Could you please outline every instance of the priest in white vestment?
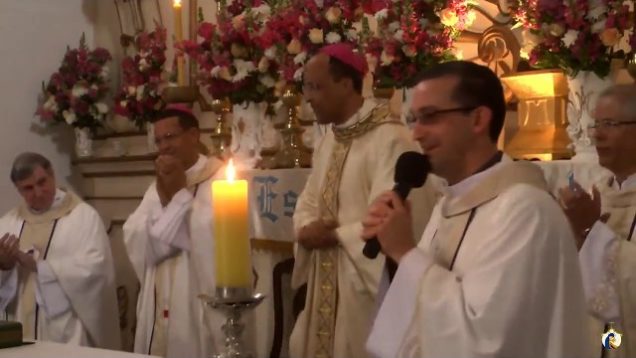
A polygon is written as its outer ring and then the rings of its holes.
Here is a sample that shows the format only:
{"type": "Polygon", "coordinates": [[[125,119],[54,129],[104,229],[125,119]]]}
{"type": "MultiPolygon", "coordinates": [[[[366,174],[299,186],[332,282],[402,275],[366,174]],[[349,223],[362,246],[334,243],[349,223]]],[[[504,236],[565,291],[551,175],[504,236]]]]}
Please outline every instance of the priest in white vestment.
{"type": "Polygon", "coordinates": [[[111,349],[121,349],[113,260],[109,240],[100,217],[96,211],[73,193],[57,187],[53,169],[49,160],[37,153],[23,153],[14,160],[10,178],[25,201],[0,219],[0,318],[22,322],[24,339],[48,341],[111,349]]]}
{"type": "Polygon", "coordinates": [[[187,107],[173,106],[160,114],[155,122],[155,139],[159,153],[156,163],[156,179],[147,190],[140,205],[124,224],[124,240],[128,254],[141,285],[137,309],[137,323],[135,339],[135,352],[166,357],[190,358],[207,357],[218,352],[222,347],[221,325],[224,321],[220,314],[206,306],[198,296],[202,294],[214,295],[214,249],[212,238],[211,179],[223,163],[215,158],[207,158],[199,154],[199,129],[197,120],[187,107]]]}
{"type": "Polygon", "coordinates": [[[496,75],[488,68],[470,62],[458,61],[441,64],[424,73],[414,91],[409,122],[413,124],[413,135],[430,158],[433,172],[449,182],[442,198],[435,208],[419,245],[410,229],[410,203],[404,203],[392,192],[385,193],[372,205],[364,222],[364,238],[378,237],[384,253],[400,264],[391,284],[383,279],[383,289],[379,298],[381,302],[367,346],[374,357],[425,357],[436,358],[477,357],[587,357],[590,353],[585,344],[585,303],[575,247],[567,220],[556,201],[549,194],[541,170],[529,162],[514,162],[497,150],[496,143],[502,127],[506,111],[502,87],[496,75]]]}
{"type": "MultiPolygon", "coordinates": [[[[315,147],[312,171],[297,204],[294,216],[297,243],[292,284],[295,289],[307,283],[307,295],[304,309],[297,319],[290,338],[290,357],[309,357],[362,358],[367,356],[364,346],[372,321],[375,304],[375,298],[384,261],[382,255],[375,259],[369,259],[362,254],[364,244],[360,239],[361,221],[370,202],[381,192],[392,187],[396,159],[405,151],[418,150],[417,146],[409,137],[408,129],[400,122],[390,117],[388,105],[361,97],[362,79],[367,70],[364,57],[354,53],[350,46],[341,44],[326,47],[306,64],[304,76],[304,94],[321,124],[331,124],[331,128],[315,147]]],[[[428,208],[424,206],[419,215],[422,223],[426,221],[436,195],[426,187],[419,195],[428,196],[428,208]]]]}
{"type": "Polygon", "coordinates": [[[560,192],[565,211],[569,218],[576,236],[585,292],[591,316],[590,323],[590,338],[595,344],[597,357],[636,357],[636,260],[636,185],[636,88],[632,85],[618,85],[609,88],[599,96],[594,115],[595,121],[591,129],[599,157],[599,164],[612,172],[612,176],[601,180],[591,191],[593,195],[589,194],[575,182],[571,187],[562,188],[560,192]],[[603,352],[600,336],[611,327],[624,335],[620,347],[603,352]]]}

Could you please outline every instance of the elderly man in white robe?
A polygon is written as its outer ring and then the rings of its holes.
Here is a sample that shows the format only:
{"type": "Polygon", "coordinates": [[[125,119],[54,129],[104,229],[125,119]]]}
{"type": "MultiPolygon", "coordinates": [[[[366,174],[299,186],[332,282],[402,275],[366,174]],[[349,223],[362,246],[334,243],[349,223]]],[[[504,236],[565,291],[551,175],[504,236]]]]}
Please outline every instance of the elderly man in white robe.
{"type": "Polygon", "coordinates": [[[410,229],[410,205],[391,192],[385,193],[372,205],[364,222],[364,239],[377,236],[384,253],[400,264],[393,280],[380,297],[381,304],[366,346],[375,357],[449,357],[581,357],[590,356],[584,341],[585,306],[581,277],[571,231],[564,213],[548,192],[541,170],[529,162],[515,162],[497,150],[496,143],[503,125],[506,109],[501,83],[490,69],[470,62],[458,61],[437,65],[422,75],[414,90],[410,121],[413,126],[413,134],[429,157],[433,172],[449,182],[444,195],[436,206],[418,246],[410,229]]]}
{"type": "Polygon", "coordinates": [[[609,88],[600,95],[594,113],[595,121],[590,129],[597,149],[600,165],[613,173],[610,177],[604,178],[592,188],[592,195],[588,194],[575,180],[571,186],[559,190],[563,206],[573,228],[578,247],[585,291],[591,316],[591,338],[597,342],[596,356],[621,357],[632,357],[636,355],[636,277],[636,246],[634,242],[636,223],[636,85],[618,85],[609,88]],[[604,352],[599,337],[612,326],[625,335],[621,345],[614,350],[604,352]]]}
{"type": "Polygon", "coordinates": [[[156,179],[147,190],[141,203],[124,225],[124,240],[128,254],[141,285],[137,309],[137,323],[134,348],[135,352],[166,357],[182,357],[187,358],[206,357],[218,352],[222,345],[221,325],[223,321],[221,315],[206,307],[198,295],[203,294],[214,295],[214,248],[212,243],[211,180],[213,176],[222,165],[222,161],[199,154],[199,129],[197,119],[186,106],[175,105],[161,112],[154,123],[155,139],[159,153],[155,162],[156,170],[156,179]]]}
{"type": "MultiPolygon", "coordinates": [[[[364,243],[360,241],[361,221],[368,205],[379,193],[392,187],[396,160],[405,151],[418,150],[417,145],[409,137],[408,129],[400,122],[390,117],[388,106],[362,97],[362,79],[367,70],[366,60],[348,45],[340,44],[326,47],[306,64],[304,76],[304,95],[316,114],[317,122],[332,125],[315,148],[312,171],[298,202],[294,216],[297,239],[296,260],[291,283],[296,288],[307,283],[307,295],[304,309],[294,326],[290,340],[290,357],[328,357],[343,358],[367,356],[364,346],[372,321],[375,304],[375,297],[384,261],[382,256],[372,260],[362,255],[364,243]]],[[[436,197],[428,187],[419,192],[423,196],[428,196],[428,207],[422,207],[418,222],[425,224],[436,197]]]]}
{"type": "Polygon", "coordinates": [[[71,192],[57,187],[53,169],[49,160],[37,153],[22,153],[13,162],[10,178],[25,201],[0,219],[0,309],[2,319],[21,321],[23,328],[23,337],[28,340],[40,340],[111,349],[121,349],[113,260],[109,241],[101,219],[96,211],[71,192]]]}

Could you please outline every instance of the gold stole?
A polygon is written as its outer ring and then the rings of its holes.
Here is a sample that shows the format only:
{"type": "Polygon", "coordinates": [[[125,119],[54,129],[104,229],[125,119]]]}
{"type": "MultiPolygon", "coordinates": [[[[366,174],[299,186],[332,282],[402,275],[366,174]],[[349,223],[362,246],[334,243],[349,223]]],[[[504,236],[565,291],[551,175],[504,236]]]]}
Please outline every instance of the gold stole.
{"type": "MultiPolygon", "coordinates": [[[[26,252],[36,247],[39,252],[41,260],[46,260],[49,250],[57,221],[71,212],[81,201],[75,194],[68,191],[60,206],[41,214],[36,214],[30,211],[25,204],[21,205],[18,209],[18,214],[24,221],[19,240],[19,247],[21,251],[26,252]]],[[[27,339],[38,339],[38,332],[39,308],[36,303],[35,296],[35,290],[37,277],[36,274],[18,266],[18,272],[19,282],[22,283],[19,295],[19,303],[20,311],[18,316],[22,320],[24,336],[27,339]]]]}
{"type": "MultiPolygon", "coordinates": [[[[174,282],[174,278],[177,265],[183,259],[180,254],[169,258],[158,264],[156,268],[154,281],[155,285],[155,315],[154,326],[148,354],[165,357],[167,354],[167,335],[171,303],[172,299],[172,282],[174,282]],[[167,297],[165,293],[169,293],[167,297]]],[[[187,176],[187,189],[195,196],[199,189],[199,185],[213,176],[223,163],[213,158],[209,158],[204,168],[199,171],[187,176]]],[[[189,223],[189,214],[185,218],[189,223]]]]}
{"type": "Polygon", "coordinates": [[[518,184],[527,184],[547,192],[547,184],[540,168],[529,162],[519,161],[505,164],[487,176],[468,192],[461,196],[446,200],[442,205],[441,210],[442,219],[435,235],[433,247],[436,262],[448,269],[452,270],[459,248],[477,208],[487,203],[512,186],[518,184]]]}
{"type": "MultiPolygon", "coordinates": [[[[315,264],[314,273],[317,286],[317,304],[310,305],[312,310],[310,317],[317,318],[317,322],[310,322],[310,335],[306,353],[308,357],[328,358],[333,356],[334,337],[337,308],[337,276],[338,270],[337,266],[339,247],[326,249],[314,250],[315,264]]],[[[347,128],[333,128],[335,139],[335,143],[323,185],[319,203],[322,219],[337,221],[339,204],[338,194],[340,187],[340,182],[348,153],[354,139],[360,137],[379,125],[386,124],[402,124],[388,119],[390,113],[387,105],[383,104],[376,107],[362,120],[347,128]]]]}

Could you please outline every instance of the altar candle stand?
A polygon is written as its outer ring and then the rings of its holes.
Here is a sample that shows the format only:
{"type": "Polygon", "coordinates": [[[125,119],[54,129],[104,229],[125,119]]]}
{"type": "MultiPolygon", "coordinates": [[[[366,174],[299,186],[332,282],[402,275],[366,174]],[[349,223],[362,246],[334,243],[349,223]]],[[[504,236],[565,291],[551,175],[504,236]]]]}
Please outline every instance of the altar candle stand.
{"type": "Polygon", "coordinates": [[[215,282],[216,288],[214,297],[204,295],[200,296],[208,305],[215,309],[220,310],[226,315],[227,321],[222,327],[225,337],[225,344],[224,351],[216,355],[215,358],[252,358],[253,356],[245,347],[241,337],[244,327],[241,318],[243,312],[256,306],[261,303],[265,296],[261,294],[253,294],[252,285],[252,270],[248,226],[248,184],[246,180],[236,180],[232,159],[226,167],[227,180],[216,180],[212,182],[212,201],[215,271],[215,282]]]}

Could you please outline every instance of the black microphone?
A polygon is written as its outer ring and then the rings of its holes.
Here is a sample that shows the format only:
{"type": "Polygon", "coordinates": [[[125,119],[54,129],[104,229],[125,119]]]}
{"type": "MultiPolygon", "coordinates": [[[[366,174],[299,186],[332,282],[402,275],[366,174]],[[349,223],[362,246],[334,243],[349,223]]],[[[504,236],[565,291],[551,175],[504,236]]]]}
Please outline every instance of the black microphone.
{"type": "MultiPolygon", "coordinates": [[[[427,156],[417,152],[410,151],[401,154],[396,163],[394,177],[395,184],[393,189],[403,201],[405,200],[412,188],[419,188],[426,182],[428,174],[432,168],[427,156]]],[[[376,236],[366,241],[363,251],[364,256],[371,259],[376,258],[381,249],[379,242],[376,236]]]]}

